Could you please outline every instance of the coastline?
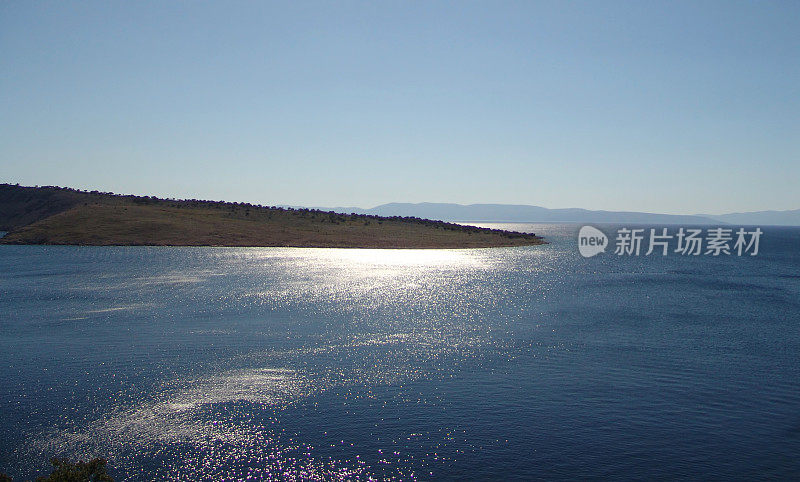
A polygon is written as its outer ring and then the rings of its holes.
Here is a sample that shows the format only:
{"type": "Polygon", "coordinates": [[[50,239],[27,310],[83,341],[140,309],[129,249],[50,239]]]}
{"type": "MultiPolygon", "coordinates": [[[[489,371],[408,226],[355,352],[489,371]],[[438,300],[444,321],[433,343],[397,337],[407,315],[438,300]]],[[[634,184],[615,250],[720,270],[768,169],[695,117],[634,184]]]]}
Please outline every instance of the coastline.
{"type": "Polygon", "coordinates": [[[0,184],[0,230],[9,232],[0,239],[0,245],[157,246],[282,247],[389,249],[458,249],[527,246],[545,244],[544,240],[534,234],[487,228],[409,217],[351,214],[217,201],[160,199],[142,196],[125,196],[108,193],[87,192],[57,187],[21,187],[0,184]]]}

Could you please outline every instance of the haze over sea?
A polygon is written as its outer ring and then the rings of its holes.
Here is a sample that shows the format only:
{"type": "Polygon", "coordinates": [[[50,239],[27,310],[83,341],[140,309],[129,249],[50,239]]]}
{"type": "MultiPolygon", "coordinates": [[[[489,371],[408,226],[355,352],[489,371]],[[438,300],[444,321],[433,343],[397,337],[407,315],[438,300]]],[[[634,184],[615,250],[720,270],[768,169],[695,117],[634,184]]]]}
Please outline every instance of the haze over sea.
{"type": "Polygon", "coordinates": [[[46,471],[49,457],[108,457],[112,475],[123,480],[165,479],[206,480],[276,477],[295,479],[344,477],[558,479],[598,477],[651,478],[792,478],[800,475],[800,228],[765,227],[758,256],[636,257],[606,254],[582,259],[575,248],[578,225],[503,225],[538,233],[552,243],[544,246],[469,250],[359,250],[355,249],[0,246],[0,472],[27,479],[46,471]]]}

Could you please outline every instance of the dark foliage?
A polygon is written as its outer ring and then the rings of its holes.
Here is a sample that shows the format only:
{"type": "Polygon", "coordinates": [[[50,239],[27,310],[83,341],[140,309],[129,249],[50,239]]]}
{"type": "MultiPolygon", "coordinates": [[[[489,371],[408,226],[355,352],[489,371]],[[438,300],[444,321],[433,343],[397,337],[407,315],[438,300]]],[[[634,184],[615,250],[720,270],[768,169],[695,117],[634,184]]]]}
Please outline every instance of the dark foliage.
{"type": "Polygon", "coordinates": [[[109,481],[113,482],[113,478],[107,473],[106,469],[107,461],[102,458],[96,458],[87,462],[81,461],[73,463],[63,459],[53,458],[51,462],[54,468],[53,472],[47,477],[41,476],[37,478],[37,482],[105,482],[109,481]]]}

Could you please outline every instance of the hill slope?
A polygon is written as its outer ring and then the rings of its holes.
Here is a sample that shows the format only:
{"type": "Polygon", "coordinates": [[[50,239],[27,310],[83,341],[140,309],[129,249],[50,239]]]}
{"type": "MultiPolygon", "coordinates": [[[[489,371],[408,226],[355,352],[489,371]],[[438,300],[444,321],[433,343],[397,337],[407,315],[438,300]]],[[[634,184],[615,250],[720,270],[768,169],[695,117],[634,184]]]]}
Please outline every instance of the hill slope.
{"type": "Polygon", "coordinates": [[[0,244],[138,245],[350,247],[375,248],[463,248],[532,245],[543,243],[542,239],[533,235],[472,227],[415,218],[387,217],[368,215],[349,215],[305,209],[287,209],[246,204],[191,200],[165,200],[148,197],[114,195],[110,193],[85,192],[55,187],[23,187],[4,184],[0,186],[0,229],[9,231],[0,244]]]}

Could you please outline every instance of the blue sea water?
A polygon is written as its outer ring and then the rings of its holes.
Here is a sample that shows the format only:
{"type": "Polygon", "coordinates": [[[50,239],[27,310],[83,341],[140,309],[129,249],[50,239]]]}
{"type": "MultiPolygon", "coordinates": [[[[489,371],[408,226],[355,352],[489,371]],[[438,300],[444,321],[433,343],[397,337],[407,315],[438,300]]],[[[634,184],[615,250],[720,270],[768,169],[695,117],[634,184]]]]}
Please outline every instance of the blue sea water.
{"type": "Polygon", "coordinates": [[[21,479],[46,473],[49,457],[107,457],[112,475],[121,480],[349,479],[357,478],[440,479],[792,479],[800,476],[800,228],[765,228],[758,256],[617,256],[607,253],[586,260],[577,254],[575,225],[511,225],[546,236],[550,244],[537,247],[465,250],[350,250],[344,249],[1,246],[0,251],[0,471],[21,479]]]}

